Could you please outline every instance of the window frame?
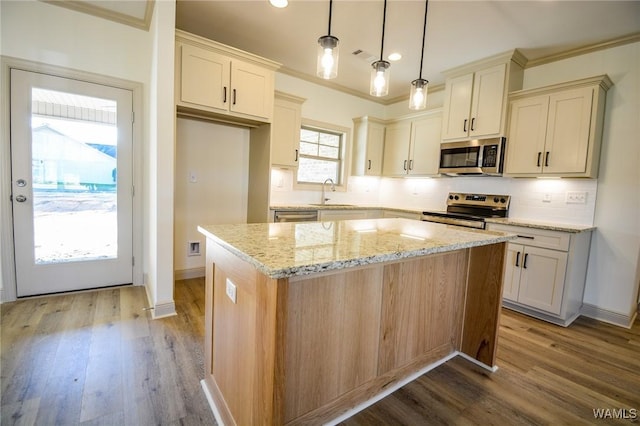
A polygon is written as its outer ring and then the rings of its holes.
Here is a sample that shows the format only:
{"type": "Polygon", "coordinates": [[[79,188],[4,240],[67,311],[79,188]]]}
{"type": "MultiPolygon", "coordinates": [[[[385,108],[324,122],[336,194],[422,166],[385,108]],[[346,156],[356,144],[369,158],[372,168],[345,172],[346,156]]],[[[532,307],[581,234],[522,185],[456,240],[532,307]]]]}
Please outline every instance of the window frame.
{"type": "MultiPolygon", "coordinates": [[[[301,130],[304,128],[323,132],[341,135],[340,158],[338,168],[338,173],[340,182],[335,183],[336,190],[341,191],[346,191],[347,181],[350,171],[349,167],[350,141],[350,129],[342,126],[303,118],[301,124],[301,130]]],[[[298,181],[298,170],[300,166],[298,166],[295,171],[293,182],[294,189],[303,190],[322,190],[322,183],[308,182],[302,182],[298,181]]]]}

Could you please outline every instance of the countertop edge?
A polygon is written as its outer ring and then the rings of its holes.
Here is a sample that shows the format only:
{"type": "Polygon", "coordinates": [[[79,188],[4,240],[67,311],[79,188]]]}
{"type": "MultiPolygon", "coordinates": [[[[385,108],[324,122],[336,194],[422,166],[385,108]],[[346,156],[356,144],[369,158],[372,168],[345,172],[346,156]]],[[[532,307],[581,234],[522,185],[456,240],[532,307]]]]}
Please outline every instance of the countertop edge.
{"type": "Polygon", "coordinates": [[[517,226],[537,229],[557,231],[572,233],[576,233],[589,232],[595,230],[596,226],[578,225],[558,223],[542,222],[530,221],[525,219],[509,218],[488,218],[484,220],[488,223],[491,223],[512,226],[517,226]]]}
{"type": "Polygon", "coordinates": [[[360,266],[382,263],[428,255],[442,253],[464,249],[506,242],[516,239],[518,235],[505,233],[500,236],[492,236],[484,240],[450,244],[443,246],[380,254],[366,257],[325,262],[314,264],[272,269],[210,232],[202,226],[197,226],[198,231],[228,251],[249,263],[266,276],[273,279],[288,278],[344,269],[360,266]]]}

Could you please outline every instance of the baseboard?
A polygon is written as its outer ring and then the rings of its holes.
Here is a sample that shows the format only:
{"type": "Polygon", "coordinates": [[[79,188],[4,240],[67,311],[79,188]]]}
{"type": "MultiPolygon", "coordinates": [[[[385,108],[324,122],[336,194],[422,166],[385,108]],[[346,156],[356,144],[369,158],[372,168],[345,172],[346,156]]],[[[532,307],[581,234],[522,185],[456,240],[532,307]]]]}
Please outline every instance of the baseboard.
{"type": "Polygon", "coordinates": [[[600,308],[594,305],[583,303],[581,311],[581,315],[604,322],[629,329],[631,328],[638,314],[637,310],[630,316],[600,308]]]}
{"type": "Polygon", "coordinates": [[[462,352],[457,352],[456,354],[466,360],[476,365],[493,373],[494,373],[498,370],[498,366],[490,366],[481,362],[462,352]]]}
{"type": "Polygon", "coordinates": [[[158,304],[154,304],[152,299],[150,295],[148,284],[144,286],[146,295],[147,296],[148,306],[146,309],[151,311],[152,319],[156,319],[178,315],[177,314],[174,301],[163,303],[158,304]]]}
{"type": "Polygon", "coordinates": [[[206,269],[205,267],[200,267],[198,268],[193,268],[189,269],[177,270],[174,273],[174,280],[183,280],[196,278],[205,277],[205,273],[206,269]]]}
{"type": "Polygon", "coordinates": [[[209,390],[205,382],[205,380],[201,380],[200,382],[206,398],[213,413],[216,421],[219,426],[225,426],[219,411],[209,390]]]}

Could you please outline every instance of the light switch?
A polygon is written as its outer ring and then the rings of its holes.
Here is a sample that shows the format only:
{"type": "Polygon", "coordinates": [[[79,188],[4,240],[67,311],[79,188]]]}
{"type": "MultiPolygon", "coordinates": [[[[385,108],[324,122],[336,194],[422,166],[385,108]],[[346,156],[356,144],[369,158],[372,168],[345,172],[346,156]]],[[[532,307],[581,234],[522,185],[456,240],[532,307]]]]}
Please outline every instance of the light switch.
{"type": "Polygon", "coordinates": [[[189,174],[189,182],[192,183],[196,183],[197,181],[197,175],[195,171],[190,171],[189,174]]]}

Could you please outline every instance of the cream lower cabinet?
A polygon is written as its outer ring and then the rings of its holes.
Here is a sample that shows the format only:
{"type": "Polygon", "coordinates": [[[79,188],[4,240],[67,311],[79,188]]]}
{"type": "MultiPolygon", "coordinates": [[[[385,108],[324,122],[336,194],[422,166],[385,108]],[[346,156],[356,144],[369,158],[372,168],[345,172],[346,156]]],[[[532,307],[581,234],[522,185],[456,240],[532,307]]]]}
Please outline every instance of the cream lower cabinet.
{"type": "Polygon", "coordinates": [[[176,34],[176,103],[179,107],[270,123],[273,114],[275,70],[279,65],[266,59],[234,49],[213,41],[178,30],[176,34]]]}
{"type": "Polygon", "coordinates": [[[487,229],[518,234],[518,239],[508,244],[504,273],[503,306],[556,324],[567,326],[579,316],[583,297],[591,235],[591,231],[579,232],[567,232],[489,223],[487,229]]]}
{"type": "Polygon", "coordinates": [[[274,114],[271,129],[272,133],[271,140],[271,164],[277,166],[292,167],[297,167],[299,158],[299,149],[301,122],[301,112],[302,104],[305,99],[280,92],[276,92],[274,107],[274,114]]]}
{"type": "Polygon", "coordinates": [[[420,116],[390,123],[386,126],[383,159],[382,175],[392,177],[415,176],[429,176],[438,174],[442,119],[442,110],[435,110],[420,116]]]}
{"type": "Polygon", "coordinates": [[[510,106],[510,119],[507,142],[505,174],[513,176],[530,176],[597,177],[602,134],[606,90],[611,86],[611,81],[605,76],[597,77],[545,88],[523,91],[512,94],[510,106]]]}
{"type": "Polygon", "coordinates": [[[381,214],[380,210],[371,210],[349,209],[329,209],[325,210],[319,209],[319,221],[335,221],[340,220],[363,219],[371,219],[380,218],[381,214]]]}

